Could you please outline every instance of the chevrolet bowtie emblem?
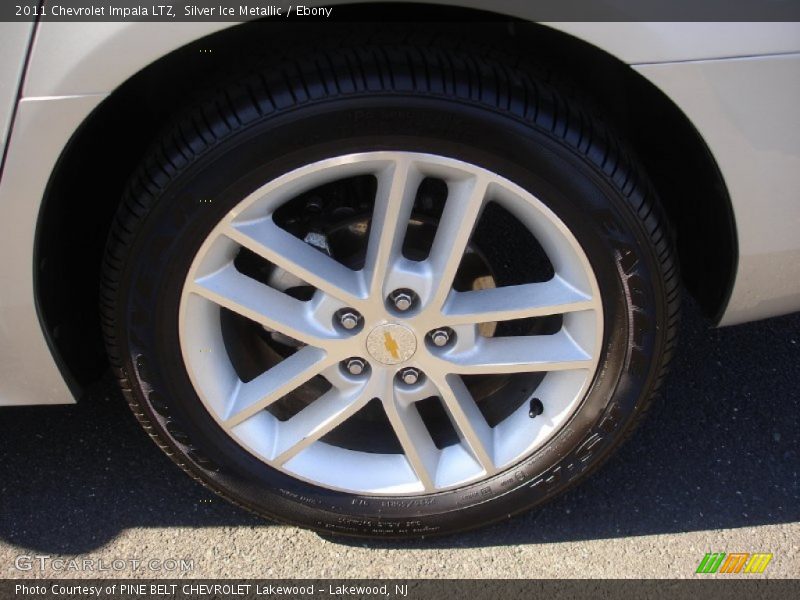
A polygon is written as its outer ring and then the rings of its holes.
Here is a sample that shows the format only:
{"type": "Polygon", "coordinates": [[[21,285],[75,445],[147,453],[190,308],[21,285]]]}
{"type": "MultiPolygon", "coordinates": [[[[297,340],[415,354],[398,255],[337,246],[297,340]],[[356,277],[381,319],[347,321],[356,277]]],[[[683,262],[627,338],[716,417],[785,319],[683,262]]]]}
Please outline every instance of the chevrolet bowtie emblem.
{"type": "Polygon", "coordinates": [[[416,353],[417,343],[414,332],[407,327],[396,323],[383,323],[373,328],[368,335],[366,341],[366,349],[372,358],[384,365],[395,365],[409,360],[416,353]]]}
{"type": "Polygon", "coordinates": [[[399,347],[397,343],[394,339],[389,332],[384,332],[384,345],[387,351],[389,351],[394,359],[400,359],[399,351],[399,347]]]}

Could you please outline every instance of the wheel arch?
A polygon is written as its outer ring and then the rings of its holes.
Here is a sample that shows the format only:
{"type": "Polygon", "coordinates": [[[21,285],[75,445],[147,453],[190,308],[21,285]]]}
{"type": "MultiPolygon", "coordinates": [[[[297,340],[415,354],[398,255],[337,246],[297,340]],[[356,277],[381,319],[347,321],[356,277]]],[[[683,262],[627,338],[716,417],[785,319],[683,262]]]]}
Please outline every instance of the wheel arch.
{"type": "MultiPolygon", "coordinates": [[[[203,85],[209,65],[223,73],[229,60],[242,61],[250,44],[258,42],[258,21],[231,27],[214,24],[186,29],[186,38],[171,38],[167,53],[131,74],[128,67],[121,70],[119,83],[73,134],[51,175],[40,210],[34,252],[34,264],[47,266],[36,270],[34,292],[42,324],[61,369],[75,392],[102,375],[108,365],[101,337],[98,302],[100,265],[107,235],[127,179],[155,136],[203,85]],[[75,198],[81,198],[81,211],[73,210],[75,198]]],[[[487,34],[527,55],[539,57],[579,94],[594,104],[631,143],[653,179],[675,228],[684,282],[708,315],[718,318],[724,310],[734,279],[737,261],[737,245],[733,211],[724,182],[709,148],[690,121],[666,95],[619,59],[597,46],[550,27],[517,20],[506,15],[479,13],[459,8],[427,5],[429,18],[455,22],[460,35],[486,38],[487,34]],[[488,30],[475,22],[488,16],[500,23],[488,30]]],[[[419,22],[427,19],[423,6],[414,16],[419,22]]],[[[385,16],[387,6],[373,7],[385,16]]],[[[367,6],[357,8],[363,19],[367,6]]],[[[97,51],[109,52],[107,43],[97,51]]],[[[26,92],[36,87],[26,82],[26,92]]],[[[324,32],[337,25],[327,23],[324,32]]]]}

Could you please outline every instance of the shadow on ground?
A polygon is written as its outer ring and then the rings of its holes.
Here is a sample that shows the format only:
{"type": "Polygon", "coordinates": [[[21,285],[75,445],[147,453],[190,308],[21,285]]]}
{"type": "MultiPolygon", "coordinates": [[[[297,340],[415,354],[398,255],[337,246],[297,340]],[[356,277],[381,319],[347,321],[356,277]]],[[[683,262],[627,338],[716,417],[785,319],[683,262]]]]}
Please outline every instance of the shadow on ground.
{"type": "MultiPolygon", "coordinates": [[[[800,314],[713,331],[690,304],[685,310],[681,341],[664,393],[639,431],[598,474],[541,510],[484,530],[447,538],[412,542],[376,542],[375,547],[459,547],[567,541],[729,528],[800,521],[800,461],[797,444],[800,439],[800,314]]],[[[233,526],[266,527],[273,526],[219,500],[176,468],[146,437],[117,395],[99,393],[76,406],[0,409],[0,540],[34,551],[77,555],[97,548],[127,528],[233,526]]]]}

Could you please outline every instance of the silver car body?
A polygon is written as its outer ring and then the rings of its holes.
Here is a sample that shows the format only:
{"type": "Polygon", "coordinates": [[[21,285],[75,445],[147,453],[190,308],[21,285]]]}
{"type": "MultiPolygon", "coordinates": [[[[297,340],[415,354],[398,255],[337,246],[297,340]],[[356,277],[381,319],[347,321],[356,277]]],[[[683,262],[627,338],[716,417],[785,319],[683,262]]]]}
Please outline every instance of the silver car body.
{"type": "MultiPolygon", "coordinates": [[[[729,192],[734,212],[738,249],[735,281],[719,325],[729,325],[800,310],[800,103],[800,23],[594,23],[560,22],[546,25],[579,38],[611,54],[655,84],[685,113],[713,154],[729,192]]],[[[51,173],[70,138],[100,102],[141,69],[179,47],[236,23],[44,23],[0,23],[0,143],[5,156],[0,187],[0,405],[57,404],[75,402],[51,351],[37,311],[34,289],[34,247],[38,216],[51,173]]],[[[528,2],[498,0],[493,7],[498,13],[525,18],[528,2]]],[[[461,0],[458,5],[480,7],[478,0],[461,0]]]]}

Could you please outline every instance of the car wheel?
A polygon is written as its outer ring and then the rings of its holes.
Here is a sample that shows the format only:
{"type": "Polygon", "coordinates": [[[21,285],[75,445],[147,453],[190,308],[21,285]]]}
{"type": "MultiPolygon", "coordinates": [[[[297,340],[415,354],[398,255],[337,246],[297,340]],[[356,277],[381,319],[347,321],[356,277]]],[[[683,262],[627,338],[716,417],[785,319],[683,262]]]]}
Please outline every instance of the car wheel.
{"type": "Polygon", "coordinates": [[[128,402],[149,433],[180,466],[224,497],[261,515],[323,531],[354,535],[403,537],[454,532],[499,520],[538,505],[588,475],[628,435],[658,389],[674,342],[678,311],[678,275],[667,223],[644,173],[612,132],[587,110],[518,61],[450,45],[349,47],[342,40],[258,67],[258,73],[225,84],[183,115],[155,145],[130,183],[108,240],[101,301],[108,352],[128,402]]]}

